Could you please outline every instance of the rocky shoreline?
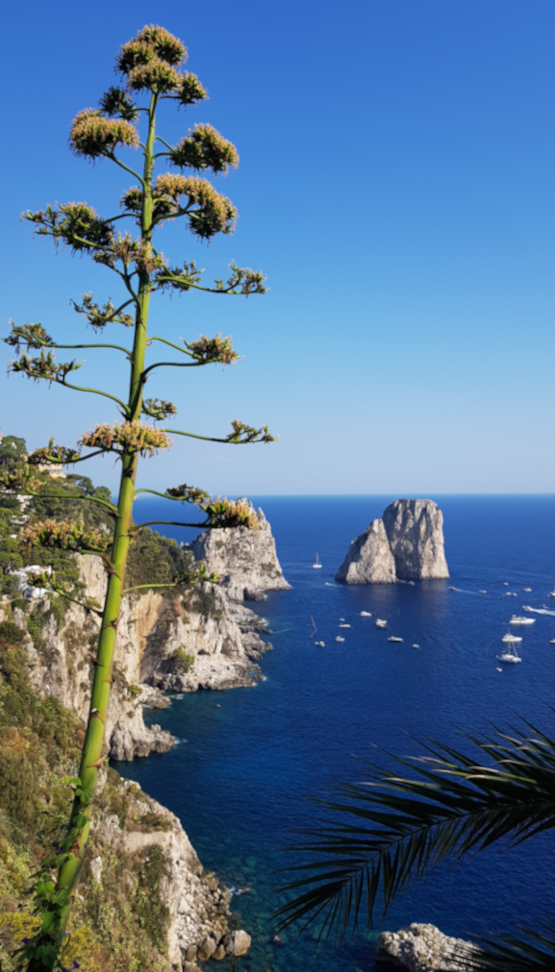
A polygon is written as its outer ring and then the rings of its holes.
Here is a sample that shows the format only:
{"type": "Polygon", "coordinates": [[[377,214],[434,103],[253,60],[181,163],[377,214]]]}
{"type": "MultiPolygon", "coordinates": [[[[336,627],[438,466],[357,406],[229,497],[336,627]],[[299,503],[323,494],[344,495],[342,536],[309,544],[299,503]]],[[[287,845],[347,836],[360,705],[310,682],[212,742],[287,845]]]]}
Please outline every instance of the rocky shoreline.
{"type": "MultiPolygon", "coordinates": [[[[269,524],[258,510],[259,530],[252,535],[245,529],[218,532],[232,535],[224,542],[198,539],[209,560],[217,557],[223,582],[220,586],[206,583],[177,594],[148,590],[125,598],[119,620],[111,697],[106,728],[108,756],[121,761],[168,751],[176,744],[173,736],[157,725],[145,726],[143,708],[164,708],[172,703],[165,693],[183,693],[206,689],[215,691],[254,686],[263,677],[258,662],[272,645],[261,637],[268,632],[266,622],[243,604],[243,596],[260,601],[266,589],[289,589],[279,566],[269,524]],[[232,578],[231,561],[235,558],[240,568],[232,578]]],[[[117,854],[131,871],[150,866],[153,855],[160,860],[160,905],[167,917],[167,966],[195,972],[197,961],[238,957],[247,951],[252,940],[246,931],[229,929],[230,893],[212,873],[206,873],[177,816],[145,794],[136,783],[117,777],[111,786],[123,811],[116,814],[102,804],[106,777],[103,773],[91,850],[86,861],[90,879],[102,884],[105,862],[117,854]]],[[[36,593],[24,606],[0,605],[0,621],[9,620],[21,630],[21,649],[26,653],[32,690],[42,699],[53,698],[81,718],[88,708],[95,650],[100,618],[76,604],[55,612],[49,595],[36,593]],[[30,634],[38,629],[40,640],[30,634]]],[[[99,557],[84,557],[79,560],[80,577],[89,598],[102,604],[107,577],[99,557]]]]}

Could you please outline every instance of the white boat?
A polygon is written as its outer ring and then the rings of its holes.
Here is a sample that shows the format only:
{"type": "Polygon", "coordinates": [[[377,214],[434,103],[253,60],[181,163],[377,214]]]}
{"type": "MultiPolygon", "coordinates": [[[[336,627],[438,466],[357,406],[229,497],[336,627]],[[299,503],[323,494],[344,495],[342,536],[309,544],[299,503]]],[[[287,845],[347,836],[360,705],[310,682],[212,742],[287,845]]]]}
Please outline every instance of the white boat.
{"type": "Polygon", "coordinates": [[[380,619],[378,618],[375,623],[377,628],[386,628],[387,624],[387,620],[380,619]]]}
{"type": "Polygon", "coordinates": [[[320,561],[318,553],[316,553],[316,557],[315,561],[312,566],[312,569],[321,569],[322,565],[320,561]]]}
{"type": "Polygon", "coordinates": [[[370,617],[372,616],[371,613],[364,610],[360,612],[359,611],[359,616],[364,617],[370,617]]]}
{"type": "Polygon", "coordinates": [[[531,618],[513,615],[510,620],[508,624],[515,625],[531,625],[536,622],[536,618],[531,618]]]}
{"type": "Polygon", "coordinates": [[[340,628],[349,628],[352,626],[348,623],[341,623],[337,626],[340,628]]]}
{"type": "Polygon", "coordinates": [[[532,588],[528,587],[524,588],[523,587],[523,591],[529,593],[527,592],[532,592],[532,588]]]}
{"type": "Polygon", "coordinates": [[[555,639],[551,639],[550,642],[550,644],[555,644],[555,639]]]}
{"type": "Polygon", "coordinates": [[[389,641],[387,642],[403,642],[403,638],[401,637],[393,636],[389,636],[387,640],[389,641]]]}
{"type": "Polygon", "coordinates": [[[480,588],[479,593],[484,594],[488,593],[487,592],[485,589],[481,589],[480,588]]]}
{"type": "Polygon", "coordinates": [[[521,662],[521,658],[518,654],[515,648],[509,648],[503,652],[499,655],[497,655],[497,659],[502,662],[515,664],[521,662]]]}
{"type": "Polygon", "coordinates": [[[505,643],[510,643],[510,644],[522,642],[523,638],[520,636],[515,636],[508,632],[503,636],[501,640],[505,643]]]}
{"type": "Polygon", "coordinates": [[[319,641],[315,642],[315,646],[326,647],[326,645],[324,641],[319,641]]]}
{"type": "Polygon", "coordinates": [[[335,641],[338,642],[345,642],[345,638],[343,636],[339,636],[339,635],[335,637],[335,641]]]}
{"type": "Polygon", "coordinates": [[[420,645],[416,643],[413,643],[412,646],[415,649],[419,649],[420,647],[420,645]]]}
{"type": "Polygon", "coordinates": [[[503,582],[504,587],[505,586],[509,586],[509,582],[503,582]]]}

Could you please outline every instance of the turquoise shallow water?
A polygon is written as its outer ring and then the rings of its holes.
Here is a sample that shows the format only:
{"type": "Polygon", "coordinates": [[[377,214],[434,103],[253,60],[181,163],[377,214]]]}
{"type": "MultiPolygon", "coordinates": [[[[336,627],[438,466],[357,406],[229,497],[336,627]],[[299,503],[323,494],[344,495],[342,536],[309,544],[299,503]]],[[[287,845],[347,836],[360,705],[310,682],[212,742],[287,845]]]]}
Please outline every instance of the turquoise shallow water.
{"type": "MultiPolygon", "coordinates": [[[[256,497],[271,523],[284,573],[294,589],[272,594],[254,609],[268,619],[274,650],[263,656],[262,667],[266,680],[251,689],[189,695],[151,716],[181,740],[173,752],[117,767],[179,815],[205,866],[214,869],[230,887],[249,889],[232,900],[242,925],[253,935],[253,948],[241,966],[253,972],[317,969],[327,972],[352,972],[373,969],[373,942],[381,927],[396,928],[413,920],[431,921],[450,934],[504,932],[518,924],[533,925],[555,909],[555,883],[550,877],[554,844],[547,836],[516,849],[496,848],[456,866],[445,868],[409,889],[371,935],[361,934],[350,946],[317,955],[311,932],[299,940],[291,930],[276,944],[270,915],[282,900],[280,868],[296,861],[284,848],[313,811],[308,798],[325,795],[331,779],[354,780],[362,770],[357,757],[373,757],[376,746],[407,755],[419,751],[411,736],[440,738],[460,746],[456,726],[468,731],[488,730],[488,721],[507,727],[521,716],[553,733],[555,658],[555,616],[538,616],[532,629],[523,629],[522,664],[497,670],[497,656],[509,617],[527,603],[555,605],[546,598],[554,583],[555,500],[550,497],[435,497],[443,508],[450,580],[407,585],[344,587],[332,581],[351,540],[382,512],[391,497],[256,497]],[[334,641],[340,616],[350,623],[343,645],[334,641]],[[375,629],[375,616],[389,619],[388,632],[375,629]],[[313,619],[326,649],[314,645],[313,619]],[[317,551],[324,566],[319,572],[310,569],[317,551]],[[386,642],[389,633],[405,638],[401,645],[386,642]],[[360,610],[370,611],[374,618],[360,618],[360,610]]],[[[150,520],[165,504],[145,503],[141,505],[150,520]]]]}

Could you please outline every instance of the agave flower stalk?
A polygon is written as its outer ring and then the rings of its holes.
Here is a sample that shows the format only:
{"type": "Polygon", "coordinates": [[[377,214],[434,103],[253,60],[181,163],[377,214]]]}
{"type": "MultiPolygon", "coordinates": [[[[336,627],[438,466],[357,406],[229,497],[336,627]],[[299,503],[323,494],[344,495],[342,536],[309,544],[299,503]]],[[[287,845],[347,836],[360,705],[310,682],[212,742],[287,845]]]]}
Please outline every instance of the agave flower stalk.
{"type": "MultiPolygon", "coordinates": [[[[28,465],[71,465],[101,453],[115,453],[122,466],[116,506],[106,503],[115,522],[112,536],[84,529],[78,523],[58,524],[50,520],[27,529],[26,543],[60,547],[104,558],[108,579],[96,654],[89,715],[78,777],[70,781],[75,796],[66,835],[54,856],[45,860],[36,888],[37,911],[42,923],[37,933],[24,947],[21,958],[30,972],[63,967],[64,936],[89,834],[98,775],[106,758],[105,733],[122,596],[140,588],[125,589],[126,562],[137,529],[132,525],[139,459],[171,446],[169,431],[143,423],[142,414],[157,422],[174,416],[176,407],[164,399],[142,399],[146,381],[153,368],[234,363],[238,357],[227,338],[203,336],[180,345],[159,334],[149,340],[148,327],[151,297],[156,291],[198,289],[217,294],[244,295],[265,293],[263,274],[232,264],[228,281],[216,280],[213,286],[201,285],[202,273],[191,260],[173,269],[153,245],[154,229],[169,220],[184,218],[189,229],[202,240],[233,231],[237,214],[231,202],[197,172],[223,172],[239,163],[236,148],[209,125],[198,125],[174,147],[156,134],[157,111],[161,100],[173,100],[183,107],[206,99],[206,92],[196,77],[182,69],[187,55],[183,44],[163,28],[148,25],[121,49],[116,64],[124,80],[124,88],[111,87],[101,99],[99,108],[80,111],[73,123],[69,142],[76,155],[97,161],[107,159],[132,175],[138,184],[124,192],[121,202],[123,213],[104,219],[87,203],[70,203],[25,214],[39,235],[48,236],[115,272],[124,291],[123,300],[98,302],[88,293],[73,307],[96,331],[115,324],[134,329],[131,349],[112,343],[85,346],[122,350],[130,362],[127,395],[69,385],[67,375],[81,364],[58,364],[52,349],[58,346],[41,324],[14,325],[7,342],[24,353],[10,368],[30,378],[98,394],[116,403],[123,421],[100,424],[82,436],[79,450],[51,443],[28,458],[28,465]],[[146,363],[147,350],[155,339],[184,354],[188,360],[146,363]],[[170,172],[154,177],[155,162],[162,157],[176,169],[192,168],[195,174],[187,177],[170,172]],[[142,153],[142,168],[139,172],[117,155],[122,147],[142,153]],[[115,228],[120,218],[138,227],[138,236],[115,228]],[[134,95],[145,92],[149,103],[140,109],[134,102],[134,95]],[[142,111],[147,134],[141,142],[137,124],[142,111]],[[40,358],[28,356],[31,350],[40,349],[40,358]]],[[[165,497],[196,504],[205,514],[207,527],[257,526],[248,510],[231,501],[211,498],[203,489],[184,486],[166,490],[165,497]]],[[[233,444],[273,441],[266,426],[255,428],[235,420],[230,435],[209,440],[233,444]]],[[[200,567],[177,576],[169,586],[218,579],[200,567]]],[[[32,475],[27,473],[0,487],[31,494],[37,489],[32,475]]],[[[37,586],[72,595],[43,574],[35,578],[37,586]]]]}

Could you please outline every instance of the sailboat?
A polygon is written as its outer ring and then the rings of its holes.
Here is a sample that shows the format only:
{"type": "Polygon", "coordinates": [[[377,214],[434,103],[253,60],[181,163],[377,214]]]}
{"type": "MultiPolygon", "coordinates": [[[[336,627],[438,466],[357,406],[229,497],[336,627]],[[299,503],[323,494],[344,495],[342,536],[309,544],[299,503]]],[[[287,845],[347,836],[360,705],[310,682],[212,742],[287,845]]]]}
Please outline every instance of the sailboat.
{"type": "Polygon", "coordinates": [[[516,649],[513,644],[509,644],[509,647],[502,652],[501,654],[496,656],[498,660],[507,663],[517,663],[521,662],[521,658],[518,654],[516,649]]]}
{"type": "Polygon", "coordinates": [[[320,561],[318,553],[316,553],[316,557],[315,561],[312,566],[313,569],[321,569],[322,565],[320,561]]]}

